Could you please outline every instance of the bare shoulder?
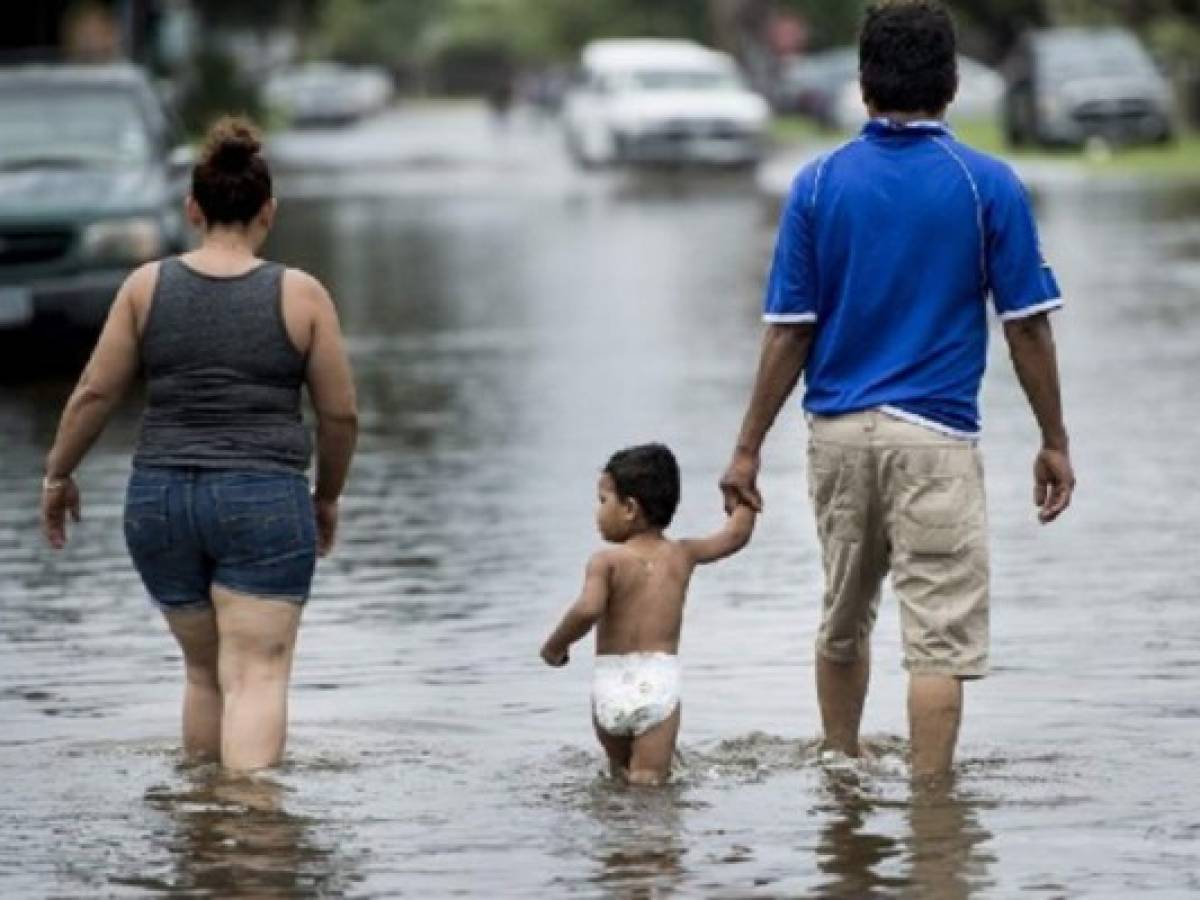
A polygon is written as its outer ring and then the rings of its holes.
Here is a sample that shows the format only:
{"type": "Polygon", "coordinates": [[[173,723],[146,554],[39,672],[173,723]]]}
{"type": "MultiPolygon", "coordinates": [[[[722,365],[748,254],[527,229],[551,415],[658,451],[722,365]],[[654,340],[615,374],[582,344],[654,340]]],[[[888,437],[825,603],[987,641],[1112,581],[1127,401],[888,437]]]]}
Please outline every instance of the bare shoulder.
{"type": "Polygon", "coordinates": [[[300,269],[288,267],[285,271],[283,277],[283,289],[286,296],[315,309],[333,305],[328,289],[315,277],[300,269]]]}
{"type": "Polygon", "coordinates": [[[593,553],[589,558],[586,568],[588,577],[609,577],[626,562],[623,557],[629,554],[617,548],[604,548],[593,553]]]}
{"type": "Polygon", "coordinates": [[[139,322],[143,321],[152,299],[159,275],[160,261],[153,261],[142,264],[131,272],[126,278],[117,294],[116,302],[125,304],[133,310],[139,322]]]}

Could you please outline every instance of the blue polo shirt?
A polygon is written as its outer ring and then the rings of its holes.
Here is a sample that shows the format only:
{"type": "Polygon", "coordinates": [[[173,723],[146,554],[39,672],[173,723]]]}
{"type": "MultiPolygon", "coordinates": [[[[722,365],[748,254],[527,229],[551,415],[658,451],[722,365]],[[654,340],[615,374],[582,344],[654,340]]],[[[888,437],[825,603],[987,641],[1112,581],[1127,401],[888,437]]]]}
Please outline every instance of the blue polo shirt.
{"type": "Polygon", "coordinates": [[[1062,303],[1055,278],[1041,256],[1035,223],[1024,188],[1007,164],[961,144],[942,122],[898,124],[878,119],[867,123],[858,138],[808,164],[796,177],[782,215],[764,303],[764,320],[769,323],[816,323],[806,373],[805,410],[829,416],[875,408],[955,436],[973,438],[980,432],[978,396],[988,348],[986,304],[989,295],[1002,321],[1049,311],[1062,303]]]}

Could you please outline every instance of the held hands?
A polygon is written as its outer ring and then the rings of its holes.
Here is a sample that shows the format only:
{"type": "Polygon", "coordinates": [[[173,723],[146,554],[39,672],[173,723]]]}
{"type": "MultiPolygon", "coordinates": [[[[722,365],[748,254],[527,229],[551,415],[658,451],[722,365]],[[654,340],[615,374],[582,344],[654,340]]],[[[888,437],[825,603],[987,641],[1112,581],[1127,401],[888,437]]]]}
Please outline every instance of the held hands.
{"type": "Polygon", "coordinates": [[[1034,464],[1034,502],[1038,508],[1038,518],[1042,525],[1054,521],[1070,504],[1076,482],[1068,451],[1044,447],[1039,451],[1034,464]]]}
{"type": "Polygon", "coordinates": [[[739,505],[747,505],[757,513],[763,510],[763,501],[756,483],[760,465],[758,454],[747,450],[737,449],[728,467],[718,483],[723,496],[725,512],[730,516],[739,505]]]}
{"type": "Polygon", "coordinates": [[[54,550],[62,550],[67,542],[67,528],[66,524],[68,513],[73,522],[78,523],[81,519],[80,496],[77,485],[70,476],[63,479],[44,480],[41,497],[41,527],[44,538],[54,550]]]}

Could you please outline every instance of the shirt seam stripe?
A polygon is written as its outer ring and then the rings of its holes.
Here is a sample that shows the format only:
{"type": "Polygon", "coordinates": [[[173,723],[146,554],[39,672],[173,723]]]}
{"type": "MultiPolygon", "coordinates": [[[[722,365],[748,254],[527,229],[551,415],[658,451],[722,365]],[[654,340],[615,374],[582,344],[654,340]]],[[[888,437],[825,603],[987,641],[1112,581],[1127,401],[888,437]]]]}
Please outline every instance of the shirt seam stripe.
{"type": "Polygon", "coordinates": [[[933,141],[958,164],[966,178],[971,189],[975,203],[977,228],[979,233],[979,249],[981,288],[981,292],[986,296],[988,289],[986,246],[986,239],[983,220],[983,207],[980,193],[976,182],[965,162],[948,144],[944,138],[934,136],[933,141]]]}
{"type": "Polygon", "coordinates": [[[774,324],[788,324],[812,322],[816,322],[817,318],[816,313],[808,312],[802,313],[764,313],[762,317],[764,322],[774,324]]]}
{"type": "Polygon", "coordinates": [[[1059,296],[1025,307],[1000,314],[1000,320],[1004,322],[1017,320],[1062,307],[1063,299],[1059,296]]]}

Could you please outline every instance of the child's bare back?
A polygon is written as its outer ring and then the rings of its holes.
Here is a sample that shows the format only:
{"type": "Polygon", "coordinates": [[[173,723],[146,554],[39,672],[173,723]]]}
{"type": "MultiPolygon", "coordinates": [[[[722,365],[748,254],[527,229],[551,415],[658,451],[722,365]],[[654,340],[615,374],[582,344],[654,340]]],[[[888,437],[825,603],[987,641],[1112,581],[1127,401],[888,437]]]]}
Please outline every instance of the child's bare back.
{"type": "Polygon", "coordinates": [[[688,584],[695,566],[729,556],[748,543],[756,513],[745,505],[734,510],[721,530],[706,538],[675,541],[662,533],[674,513],[679,494],[678,468],[669,450],[660,444],[630,448],[613,456],[599,480],[597,524],[603,538],[619,546],[599,551],[589,559],[582,593],[542,647],[542,658],[553,667],[567,663],[569,646],[597,625],[595,673],[593,688],[593,721],[614,772],[638,783],[660,783],[668,774],[679,726],[681,668],[677,654],[688,584]]]}
{"type": "Polygon", "coordinates": [[[601,564],[609,568],[609,597],[605,611],[597,626],[596,654],[621,654],[639,652],[677,653],[687,588],[695,563],[681,543],[661,536],[647,540],[631,539],[619,547],[600,551],[597,555],[603,557],[601,564]]]}

